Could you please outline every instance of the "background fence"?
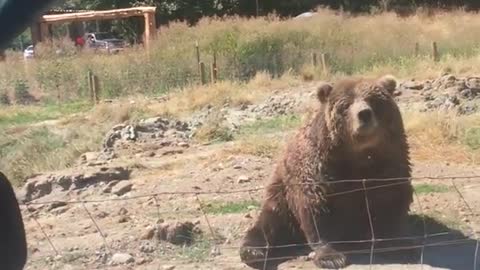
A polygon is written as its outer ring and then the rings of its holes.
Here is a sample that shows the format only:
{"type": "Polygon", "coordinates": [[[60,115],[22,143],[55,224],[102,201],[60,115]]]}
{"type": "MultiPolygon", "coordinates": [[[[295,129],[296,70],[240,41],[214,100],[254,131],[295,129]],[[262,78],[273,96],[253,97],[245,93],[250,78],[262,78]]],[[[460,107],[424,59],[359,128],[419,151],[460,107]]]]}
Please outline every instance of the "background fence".
{"type": "MultiPolygon", "coordinates": [[[[318,77],[326,78],[334,74],[353,74],[358,71],[370,69],[382,64],[395,65],[404,65],[408,59],[426,58],[438,63],[441,56],[438,42],[422,43],[416,42],[398,52],[382,56],[376,54],[364,53],[369,50],[348,42],[338,46],[335,50],[310,48],[298,43],[302,38],[294,36],[278,40],[274,38],[256,41],[236,49],[216,48],[215,44],[201,47],[197,42],[170,52],[165,48],[152,49],[152,52],[145,52],[140,48],[133,48],[118,55],[97,55],[66,48],[65,56],[52,53],[39,54],[35,60],[19,61],[15,56],[5,66],[1,67],[0,82],[3,86],[1,102],[5,105],[13,98],[18,103],[33,101],[23,97],[32,92],[44,102],[75,101],[86,99],[112,98],[137,94],[148,95],[157,95],[169,92],[174,89],[226,80],[244,82],[250,80],[259,72],[266,72],[274,78],[278,78],[286,74],[296,75],[308,80],[318,77]]],[[[451,48],[444,53],[455,54],[455,50],[451,48]]]]}

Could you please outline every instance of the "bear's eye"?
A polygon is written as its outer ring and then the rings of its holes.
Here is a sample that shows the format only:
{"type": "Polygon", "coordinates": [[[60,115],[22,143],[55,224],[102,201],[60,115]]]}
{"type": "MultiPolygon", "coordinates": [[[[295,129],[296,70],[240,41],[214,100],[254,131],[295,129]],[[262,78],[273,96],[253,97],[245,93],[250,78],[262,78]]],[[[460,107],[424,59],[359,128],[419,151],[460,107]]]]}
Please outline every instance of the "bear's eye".
{"type": "Polygon", "coordinates": [[[372,110],[378,114],[378,112],[384,112],[385,110],[384,111],[385,106],[389,106],[387,104],[388,102],[383,98],[378,96],[374,96],[366,99],[366,102],[371,106],[372,110]]]}
{"type": "Polygon", "coordinates": [[[349,103],[347,102],[337,102],[335,105],[335,109],[339,114],[343,114],[347,113],[348,107],[349,107],[349,103]]]}

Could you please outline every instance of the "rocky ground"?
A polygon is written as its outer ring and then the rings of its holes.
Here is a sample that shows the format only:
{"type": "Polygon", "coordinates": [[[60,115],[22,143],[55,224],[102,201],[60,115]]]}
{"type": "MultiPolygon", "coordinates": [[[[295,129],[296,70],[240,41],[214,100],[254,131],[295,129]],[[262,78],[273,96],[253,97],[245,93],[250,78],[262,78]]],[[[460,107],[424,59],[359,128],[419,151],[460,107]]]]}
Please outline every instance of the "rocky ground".
{"type": "MultiPolygon", "coordinates": [[[[262,196],[262,189],[271,174],[275,159],[246,154],[234,147],[235,142],[200,143],[193,139],[199,128],[207,122],[213,110],[209,107],[184,119],[149,118],[134,124],[124,124],[113,127],[105,137],[101,152],[84,153],[75,166],[65,171],[43,172],[31,177],[23,188],[17,191],[22,204],[28,236],[30,259],[27,269],[249,269],[239,261],[238,248],[244,231],[255,219],[262,196]]],[[[472,166],[415,162],[414,172],[417,195],[412,211],[412,232],[415,236],[428,238],[429,245],[424,249],[424,269],[473,269],[475,249],[474,233],[478,230],[478,217],[475,213],[480,206],[478,178],[472,177],[478,170],[472,166]],[[419,218],[423,213],[431,219],[419,218]]],[[[477,112],[480,95],[480,77],[458,78],[446,75],[437,79],[423,82],[403,81],[396,92],[399,105],[421,111],[434,110],[453,110],[463,115],[477,112]]],[[[305,113],[312,101],[315,88],[310,84],[299,88],[278,91],[260,103],[236,108],[224,107],[222,117],[225,125],[233,134],[246,124],[283,115],[305,113]]],[[[375,257],[376,268],[395,269],[421,269],[418,261],[409,264],[381,261],[381,257],[375,257]]],[[[305,255],[281,265],[279,269],[316,269],[305,255]]],[[[348,268],[367,268],[369,260],[367,256],[348,268]]],[[[280,132],[272,135],[283,143],[289,132],[280,132]]]]}

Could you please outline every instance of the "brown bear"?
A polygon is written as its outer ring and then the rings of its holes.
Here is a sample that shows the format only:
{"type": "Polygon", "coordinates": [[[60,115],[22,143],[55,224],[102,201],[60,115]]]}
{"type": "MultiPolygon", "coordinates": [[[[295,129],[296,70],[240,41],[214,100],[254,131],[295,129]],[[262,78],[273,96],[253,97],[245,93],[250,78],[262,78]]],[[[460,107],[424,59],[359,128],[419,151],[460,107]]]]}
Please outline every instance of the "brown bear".
{"type": "Polygon", "coordinates": [[[372,239],[383,239],[404,236],[408,214],[413,198],[413,189],[410,181],[411,172],[407,140],[400,111],[393,96],[397,83],[393,76],[388,75],[380,78],[346,78],[334,84],[322,83],[317,90],[319,105],[311,118],[290,141],[283,157],[277,164],[270,183],[266,189],[266,196],[258,218],[253,226],[247,232],[240,249],[241,260],[252,268],[261,269],[288,259],[292,251],[304,246],[314,251],[313,263],[322,268],[343,268],[349,264],[345,253],[359,247],[369,251],[373,242],[376,249],[385,246],[386,241],[372,241],[372,239]]]}
{"type": "Polygon", "coordinates": [[[13,188],[5,175],[0,172],[0,265],[0,269],[11,270],[20,270],[24,268],[27,258],[27,245],[24,225],[21,212],[13,188]]]}

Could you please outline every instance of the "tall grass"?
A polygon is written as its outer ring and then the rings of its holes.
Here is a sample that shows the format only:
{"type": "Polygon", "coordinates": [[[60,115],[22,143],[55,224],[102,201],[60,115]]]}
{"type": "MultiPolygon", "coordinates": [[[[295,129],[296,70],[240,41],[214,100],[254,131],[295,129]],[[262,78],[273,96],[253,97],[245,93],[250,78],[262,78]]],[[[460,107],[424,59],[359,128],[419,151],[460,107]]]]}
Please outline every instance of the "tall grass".
{"type": "Polygon", "coordinates": [[[251,79],[259,70],[279,76],[287,72],[299,75],[307,70],[309,74],[305,78],[325,76],[319,68],[312,68],[312,52],[328,54],[329,75],[344,74],[392,72],[398,76],[427,76],[435,74],[442,68],[460,72],[477,72],[480,61],[477,55],[480,36],[472,34],[480,27],[480,20],[477,15],[458,11],[427,17],[420,14],[406,18],[400,18],[390,12],[368,16],[352,16],[321,9],[316,17],[300,20],[282,20],[273,16],[255,19],[232,17],[221,19],[202,19],[196,27],[189,27],[183,23],[175,23],[160,29],[157,39],[149,53],[140,48],[134,48],[118,55],[109,56],[76,51],[68,41],[40,45],[37,60],[25,63],[15,56],[0,66],[0,93],[13,93],[18,80],[27,82],[30,90],[36,97],[49,101],[82,99],[88,97],[87,71],[92,70],[100,77],[103,97],[115,97],[133,94],[156,95],[164,93],[173,88],[183,87],[200,81],[194,45],[198,40],[202,61],[208,64],[212,62],[213,54],[217,55],[220,79],[241,80],[251,79]],[[443,58],[440,63],[433,63],[429,58],[432,40],[437,42],[443,58]],[[420,56],[414,56],[416,42],[420,45],[420,56]],[[62,55],[57,55],[54,50],[61,47],[64,51],[62,55]]]}

